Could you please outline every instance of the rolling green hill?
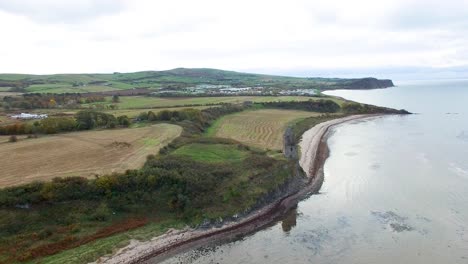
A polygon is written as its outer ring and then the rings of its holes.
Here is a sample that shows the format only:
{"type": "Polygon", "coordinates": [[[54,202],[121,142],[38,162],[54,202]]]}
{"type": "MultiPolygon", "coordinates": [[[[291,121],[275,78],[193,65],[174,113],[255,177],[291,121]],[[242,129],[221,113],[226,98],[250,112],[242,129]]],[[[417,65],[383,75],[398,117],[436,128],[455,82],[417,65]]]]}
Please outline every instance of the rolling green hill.
{"type": "Polygon", "coordinates": [[[380,80],[373,78],[349,79],[327,78],[305,78],[254,74],[203,68],[198,69],[179,68],[165,71],[149,71],[129,73],[95,74],[65,74],[43,75],[13,74],[0,74],[0,88],[3,90],[27,92],[50,93],[95,92],[100,92],[138,88],[147,88],[153,90],[164,88],[174,89],[192,87],[198,85],[226,85],[232,87],[259,87],[285,89],[317,89],[321,90],[338,89],[365,89],[384,88],[393,86],[392,80],[380,80]]]}

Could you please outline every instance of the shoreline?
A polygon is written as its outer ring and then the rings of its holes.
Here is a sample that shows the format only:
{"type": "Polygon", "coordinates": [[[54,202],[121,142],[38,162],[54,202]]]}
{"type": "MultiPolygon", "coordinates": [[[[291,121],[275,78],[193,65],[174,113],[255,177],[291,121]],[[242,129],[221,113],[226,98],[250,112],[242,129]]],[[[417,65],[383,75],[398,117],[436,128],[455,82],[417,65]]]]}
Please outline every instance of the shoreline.
{"type": "Polygon", "coordinates": [[[215,242],[226,241],[255,232],[273,223],[286,212],[296,207],[299,201],[319,191],[324,180],[324,174],[323,167],[325,162],[329,155],[329,151],[327,141],[329,136],[330,128],[354,120],[382,116],[380,113],[375,115],[354,115],[324,122],[316,125],[305,132],[302,136],[298,145],[301,151],[299,160],[299,164],[307,176],[306,181],[306,185],[298,191],[293,193],[287,193],[280,198],[269,204],[259,209],[252,212],[246,216],[235,222],[230,222],[225,224],[220,227],[213,227],[206,229],[201,229],[187,228],[180,230],[171,229],[164,234],[147,241],[142,241],[132,240],[129,245],[120,249],[111,256],[105,256],[98,259],[95,263],[123,264],[146,263],[151,259],[151,263],[162,261],[186,250],[215,242]]]}

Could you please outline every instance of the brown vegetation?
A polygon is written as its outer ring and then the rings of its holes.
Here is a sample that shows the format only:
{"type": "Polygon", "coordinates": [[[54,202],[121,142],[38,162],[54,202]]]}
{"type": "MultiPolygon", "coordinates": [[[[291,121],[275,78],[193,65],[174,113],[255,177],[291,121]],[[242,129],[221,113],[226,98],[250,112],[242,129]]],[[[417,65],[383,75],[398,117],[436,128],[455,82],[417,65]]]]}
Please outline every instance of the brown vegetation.
{"type": "Polygon", "coordinates": [[[69,236],[62,240],[54,243],[45,244],[32,249],[25,252],[20,256],[16,257],[20,261],[24,261],[37,258],[55,254],[64,250],[71,249],[90,242],[119,233],[123,232],[143,226],[148,223],[148,219],[127,219],[127,220],[113,224],[96,232],[96,233],[89,236],[84,237],[80,238],[76,238],[72,236],[69,236]]]}

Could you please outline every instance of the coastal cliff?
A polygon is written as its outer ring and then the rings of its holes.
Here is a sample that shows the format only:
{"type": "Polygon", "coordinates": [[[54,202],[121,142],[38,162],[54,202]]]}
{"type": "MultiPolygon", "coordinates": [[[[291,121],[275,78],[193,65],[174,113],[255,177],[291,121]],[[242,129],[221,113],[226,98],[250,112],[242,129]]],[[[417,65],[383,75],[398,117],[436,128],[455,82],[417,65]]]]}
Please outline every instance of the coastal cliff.
{"type": "Polygon", "coordinates": [[[394,87],[393,81],[389,79],[385,79],[379,80],[381,79],[372,78],[368,77],[370,78],[355,79],[348,81],[340,83],[338,83],[331,88],[332,89],[359,89],[363,90],[368,89],[379,89],[391,87],[394,87]]]}

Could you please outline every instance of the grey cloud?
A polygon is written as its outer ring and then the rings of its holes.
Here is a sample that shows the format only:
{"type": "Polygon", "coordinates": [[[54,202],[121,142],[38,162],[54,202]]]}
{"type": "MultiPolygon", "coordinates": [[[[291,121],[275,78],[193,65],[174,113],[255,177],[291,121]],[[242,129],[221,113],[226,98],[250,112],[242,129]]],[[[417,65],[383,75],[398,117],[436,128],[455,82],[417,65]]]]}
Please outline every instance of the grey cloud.
{"type": "Polygon", "coordinates": [[[429,78],[436,79],[463,78],[468,78],[468,66],[438,68],[424,67],[395,67],[370,67],[348,68],[341,68],[325,69],[309,67],[305,68],[280,69],[270,68],[264,68],[234,69],[236,70],[259,73],[281,75],[303,77],[329,77],[352,78],[359,78],[372,76],[378,78],[389,78],[394,80],[396,85],[405,80],[420,80],[429,78]]]}
{"type": "Polygon", "coordinates": [[[37,22],[46,23],[74,23],[98,17],[104,15],[114,14],[123,10],[124,4],[122,0],[81,0],[77,1],[55,0],[45,0],[41,1],[33,0],[0,0],[0,10],[10,13],[21,15],[29,18],[37,22]]]}
{"type": "Polygon", "coordinates": [[[216,22],[214,19],[206,17],[201,18],[197,17],[195,18],[187,18],[182,21],[173,21],[168,23],[162,27],[145,33],[141,35],[142,38],[149,39],[164,37],[170,35],[189,32],[195,32],[200,31],[216,22]]]}
{"type": "Polygon", "coordinates": [[[416,30],[421,29],[463,29],[468,26],[468,5],[466,1],[446,1],[442,2],[426,1],[428,2],[420,1],[421,2],[416,2],[404,4],[399,8],[390,13],[388,17],[388,23],[393,27],[400,29],[416,30]]]}

